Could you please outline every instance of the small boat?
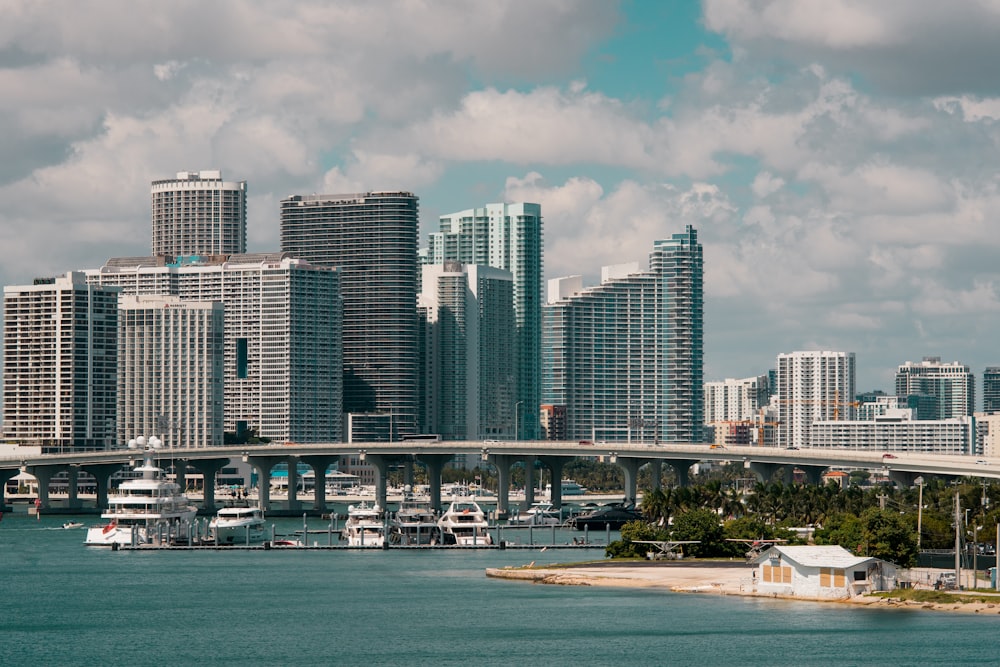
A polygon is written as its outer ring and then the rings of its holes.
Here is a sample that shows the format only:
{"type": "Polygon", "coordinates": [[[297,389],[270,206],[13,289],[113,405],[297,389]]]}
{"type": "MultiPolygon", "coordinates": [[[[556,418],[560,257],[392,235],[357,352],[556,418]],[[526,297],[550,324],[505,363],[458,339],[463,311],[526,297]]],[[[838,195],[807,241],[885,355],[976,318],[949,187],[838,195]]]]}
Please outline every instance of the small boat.
{"type": "Polygon", "coordinates": [[[160,541],[182,541],[188,538],[184,531],[190,531],[197,509],[184,494],[178,484],[164,478],[161,468],[155,465],[154,458],[163,443],[156,437],[141,436],[128,442],[129,449],[143,448],[143,463],[132,470],[139,476],[123,481],[115,493],[109,494],[107,510],[100,516],[109,523],[88,528],[85,544],[89,546],[100,546],[144,544],[160,541]]]}
{"type": "MultiPolygon", "coordinates": [[[[574,480],[567,479],[563,479],[560,486],[562,496],[567,496],[584,495],[588,492],[587,488],[582,486],[574,480]]],[[[545,492],[547,496],[551,497],[551,484],[547,484],[545,492]]]]}
{"type": "Polygon", "coordinates": [[[85,525],[81,522],[73,522],[72,521],[63,523],[62,527],[65,529],[74,529],[83,527],[85,525]]]}
{"type": "Polygon", "coordinates": [[[220,545],[240,544],[250,542],[258,542],[263,538],[265,525],[264,513],[260,507],[226,507],[218,510],[216,515],[209,524],[209,539],[220,545]]]}
{"type": "Polygon", "coordinates": [[[487,545],[492,545],[492,538],[488,530],[488,524],[484,512],[474,500],[468,499],[462,499],[453,501],[438,521],[443,543],[462,546],[487,545]]]}
{"type": "Polygon", "coordinates": [[[515,525],[550,526],[563,524],[559,509],[558,511],[550,502],[538,502],[532,504],[528,510],[510,518],[509,523],[515,525]]]}
{"type": "Polygon", "coordinates": [[[415,545],[437,545],[440,541],[440,531],[435,514],[430,505],[429,500],[420,499],[406,486],[400,506],[393,517],[390,528],[390,544],[406,546],[415,545]]]}
{"type": "Polygon", "coordinates": [[[346,540],[348,546],[377,547],[384,547],[385,537],[385,512],[377,505],[370,505],[364,501],[356,505],[348,505],[348,516],[341,534],[343,540],[346,540]]]}
{"type": "Polygon", "coordinates": [[[279,539],[271,542],[271,545],[277,547],[301,547],[305,545],[301,540],[295,539],[279,539]]]}
{"type": "Polygon", "coordinates": [[[642,520],[642,513],[630,504],[617,503],[596,508],[592,511],[571,518],[566,524],[580,530],[604,530],[609,528],[613,530],[620,530],[623,525],[631,521],[642,520]]]}

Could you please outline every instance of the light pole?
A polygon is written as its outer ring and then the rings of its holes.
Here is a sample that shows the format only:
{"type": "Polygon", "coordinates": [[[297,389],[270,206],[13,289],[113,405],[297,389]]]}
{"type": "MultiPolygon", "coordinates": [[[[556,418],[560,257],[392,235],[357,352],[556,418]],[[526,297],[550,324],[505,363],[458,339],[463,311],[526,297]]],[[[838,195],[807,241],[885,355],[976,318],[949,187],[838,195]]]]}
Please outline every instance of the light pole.
{"type": "Polygon", "coordinates": [[[525,401],[517,401],[515,404],[515,441],[518,441],[520,439],[519,426],[519,410],[520,406],[525,401]]]}

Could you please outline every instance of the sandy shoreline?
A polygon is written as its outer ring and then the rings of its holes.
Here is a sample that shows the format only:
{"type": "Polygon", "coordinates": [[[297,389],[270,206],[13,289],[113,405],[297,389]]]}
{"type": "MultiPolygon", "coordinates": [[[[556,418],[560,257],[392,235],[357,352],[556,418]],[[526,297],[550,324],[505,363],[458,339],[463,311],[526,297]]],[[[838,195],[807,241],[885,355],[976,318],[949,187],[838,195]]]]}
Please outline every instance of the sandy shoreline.
{"type": "Polygon", "coordinates": [[[970,602],[951,602],[947,603],[906,601],[870,596],[863,596],[840,600],[782,597],[754,592],[751,569],[742,563],[726,563],[685,561],[680,562],[628,563],[600,563],[559,567],[490,568],[485,571],[488,577],[551,585],[595,586],[657,589],[678,592],[775,598],[788,600],[860,605],[868,607],[928,610],[1000,615],[1000,597],[996,603],[970,602]]]}

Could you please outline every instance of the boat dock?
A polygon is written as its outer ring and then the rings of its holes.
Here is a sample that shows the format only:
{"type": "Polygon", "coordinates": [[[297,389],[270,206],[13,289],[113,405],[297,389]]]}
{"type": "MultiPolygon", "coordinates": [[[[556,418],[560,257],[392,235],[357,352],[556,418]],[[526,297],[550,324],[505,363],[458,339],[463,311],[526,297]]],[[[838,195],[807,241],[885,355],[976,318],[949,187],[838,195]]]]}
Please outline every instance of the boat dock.
{"type": "Polygon", "coordinates": [[[177,551],[303,551],[330,551],[427,550],[541,550],[558,549],[562,550],[605,549],[606,543],[588,543],[581,541],[577,543],[545,544],[535,544],[515,543],[503,541],[497,544],[465,545],[393,545],[386,543],[381,546],[351,546],[344,544],[282,544],[267,542],[252,544],[218,545],[211,543],[189,545],[185,544],[141,544],[137,545],[111,544],[113,551],[145,551],[154,550],[177,551]]]}

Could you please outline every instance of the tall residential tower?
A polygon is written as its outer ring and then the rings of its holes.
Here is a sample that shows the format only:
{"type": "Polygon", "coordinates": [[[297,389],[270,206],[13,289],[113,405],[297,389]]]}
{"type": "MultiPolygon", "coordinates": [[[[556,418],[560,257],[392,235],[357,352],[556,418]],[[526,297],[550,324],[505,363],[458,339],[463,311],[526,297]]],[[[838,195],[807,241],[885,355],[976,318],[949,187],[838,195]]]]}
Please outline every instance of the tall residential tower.
{"type": "Polygon", "coordinates": [[[541,316],[543,248],[541,207],[537,203],[494,203],[440,217],[440,231],[431,234],[426,262],[433,264],[454,261],[472,265],[484,265],[508,271],[513,275],[514,287],[513,299],[516,324],[517,377],[516,420],[518,427],[517,439],[533,439],[539,436],[539,412],[541,404],[541,316]]]}
{"type": "Polygon", "coordinates": [[[803,447],[809,445],[810,430],[813,422],[822,421],[848,421],[855,417],[855,354],[836,351],[798,351],[777,355],[778,435],[778,445],[784,447],[803,447]]]}
{"type": "Polygon", "coordinates": [[[346,441],[394,440],[416,432],[418,402],[417,389],[418,372],[417,265],[418,198],[410,192],[371,192],[354,194],[293,196],[281,201],[280,248],[317,266],[339,268],[343,303],[343,405],[346,441]]]}
{"type": "Polygon", "coordinates": [[[246,252],[246,181],[224,182],[220,170],[208,170],[196,172],[178,172],[176,178],[154,181],[151,188],[152,210],[152,254],[177,256],[194,255],[228,255],[246,252]]]}

